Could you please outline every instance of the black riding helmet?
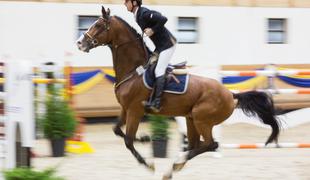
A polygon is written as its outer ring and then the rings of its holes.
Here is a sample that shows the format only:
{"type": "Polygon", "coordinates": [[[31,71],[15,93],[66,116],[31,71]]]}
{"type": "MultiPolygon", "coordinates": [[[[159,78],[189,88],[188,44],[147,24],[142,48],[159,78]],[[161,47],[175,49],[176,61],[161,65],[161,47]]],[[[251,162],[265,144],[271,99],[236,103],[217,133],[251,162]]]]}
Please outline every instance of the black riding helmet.
{"type": "Polygon", "coordinates": [[[142,0],[134,0],[137,2],[138,6],[141,6],[142,4],[142,0]]]}
{"type": "MultiPolygon", "coordinates": [[[[136,1],[139,7],[140,6],[142,5],[142,0],[131,0],[131,2],[136,1]]],[[[126,2],[130,0],[125,0],[126,2]]]]}

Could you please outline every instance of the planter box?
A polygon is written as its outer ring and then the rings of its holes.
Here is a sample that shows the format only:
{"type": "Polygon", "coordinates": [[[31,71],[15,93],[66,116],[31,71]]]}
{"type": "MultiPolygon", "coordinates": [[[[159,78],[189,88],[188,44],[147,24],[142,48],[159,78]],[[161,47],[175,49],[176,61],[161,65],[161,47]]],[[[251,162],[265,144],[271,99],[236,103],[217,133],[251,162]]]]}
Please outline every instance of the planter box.
{"type": "Polygon", "coordinates": [[[167,157],[167,148],[168,140],[154,140],[152,141],[153,153],[153,157],[163,158],[167,157]]]}
{"type": "Polygon", "coordinates": [[[65,139],[59,139],[55,140],[50,140],[52,149],[52,156],[55,157],[62,157],[65,155],[64,151],[65,153],[65,139]]]}

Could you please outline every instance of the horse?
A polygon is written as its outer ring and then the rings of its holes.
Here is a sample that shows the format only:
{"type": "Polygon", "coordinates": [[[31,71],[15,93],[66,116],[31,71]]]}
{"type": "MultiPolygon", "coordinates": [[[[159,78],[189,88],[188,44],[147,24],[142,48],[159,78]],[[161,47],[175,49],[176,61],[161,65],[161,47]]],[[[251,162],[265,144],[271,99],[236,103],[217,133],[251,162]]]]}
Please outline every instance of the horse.
{"type": "MultiPolygon", "coordinates": [[[[218,147],[218,143],[214,141],[212,134],[212,128],[226,120],[232,113],[235,108],[240,108],[249,116],[258,116],[262,123],[269,125],[272,131],[266,143],[277,142],[280,131],[280,125],[275,115],[275,109],[272,97],[263,92],[252,91],[235,94],[231,92],[223,85],[215,80],[190,74],[187,91],[183,94],[176,94],[164,93],[162,97],[162,107],[157,114],[168,116],[182,116],[186,117],[188,144],[188,151],[173,164],[172,169],[176,171],[181,170],[187,161],[200,154],[209,151],[215,151],[218,147]],[[199,140],[201,135],[204,141],[199,140]]],[[[134,147],[134,140],[136,140],[136,134],[140,121],[146,113],[142,102],[147,100],[151,92],[144,85],[140,73],[137,73],[136,69],[148,63],[148,55],[143,38],[137,31],[121,18],[117,16],[110,16],[110,10],[106,9],[102,6],[101,12],[102,14],[77,41],[78,49],[84,52],[88,52],[92,49],[101,46],[107,45],[112,52],[113,64],[116,82],[114,87],[117,100],[121,106],[121,110],[119,122],[114,126],[113,130],[116,135],[123,137],[126,146],[137,160],[148,168],[154,170],[154,164],[146,161],[134,147]],[[125,133],[120,129],[126,124],[125,133]]]]}

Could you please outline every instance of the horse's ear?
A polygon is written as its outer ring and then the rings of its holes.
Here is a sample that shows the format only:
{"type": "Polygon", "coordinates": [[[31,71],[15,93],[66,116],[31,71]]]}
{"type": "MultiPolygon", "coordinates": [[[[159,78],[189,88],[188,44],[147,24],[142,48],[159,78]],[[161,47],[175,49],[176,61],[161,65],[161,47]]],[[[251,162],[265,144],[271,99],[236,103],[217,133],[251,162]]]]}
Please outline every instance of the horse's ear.
{"type": "Polygon", "coordinates": [[[106,12],[104,6],[102,6],[102,10],[100,11],[102,11],[102,15],[103,17],[106,16],[107,13],[106,12]]]}
{"type": "Polygon", "coordinates": [[[110,10],[108,7],[106,11],[103,5],[102,7],[102,17],[107,18],[107,20],[110,16],[110,10]]]}
{"type": "Polygon", "coordinates": [[[106,12],[106,15],[109,16],[110,16],[110,9],[108,8],[106,12]]]}

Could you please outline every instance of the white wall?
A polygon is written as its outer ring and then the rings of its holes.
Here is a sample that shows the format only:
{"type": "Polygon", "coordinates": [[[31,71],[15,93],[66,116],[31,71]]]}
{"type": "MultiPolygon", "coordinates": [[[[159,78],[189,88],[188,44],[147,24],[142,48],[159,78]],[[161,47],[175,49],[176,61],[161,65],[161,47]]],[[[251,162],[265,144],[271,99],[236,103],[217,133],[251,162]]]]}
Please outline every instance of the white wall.
{"type": "MultiPolygon", "coordinates": [[[[186,60],[193,65],[243,64],[288,63],[310,63],[310,13],[309,9],[297,8],[258,8],[236,7],[223,7],[197,6],[193,7],[181,6],[152,6],[150,8],[159,10],[169,18],[167,26],[172,32],[176,32],[177,17],[182,16],[188,16],[199,17],[200,35],[199,43],[190,45],[186,44],[179,44],[173,60],[175,62],[186,60]],[[266,18],[288,18],[288,44],[266,44],[266,18]]],[[[109,48],[105,47],[101,47],[94,50],[87,54],[78,51],[75,44],[77,37],[77,19],[78,15],[100,15],[101,9],[99,4],[44,3],[17,2],[1,2],[0,3],[0,57],[22,58],[32,59],[37,63],[48,61],[55,61],[61,64],[69,59],[74,66],[112,66],[112,60],[109,48]],[[64,56],[65,52],[70,52],[74,55],[69,58],[64,56]]],[[[122,17],[137,28],[132,15],[126,9],[123,4],[119,5],[104,5],[111,9],[111,13],[122,17]]]]}

